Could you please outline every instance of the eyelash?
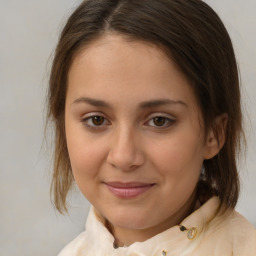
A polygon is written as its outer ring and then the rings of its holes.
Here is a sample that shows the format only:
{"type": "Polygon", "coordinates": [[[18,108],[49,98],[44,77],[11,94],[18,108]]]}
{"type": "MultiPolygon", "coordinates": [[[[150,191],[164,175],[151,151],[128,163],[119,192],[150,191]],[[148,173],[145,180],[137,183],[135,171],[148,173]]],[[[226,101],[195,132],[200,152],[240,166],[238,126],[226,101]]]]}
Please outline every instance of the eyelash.
{"type": "Polygon", "coordinates": [[[88,117],[83,118],[81,121],[87,128],[97,130],[97,129],[101,129],[105,127],[106,126],[110,125],[110,122],[103,116],[98,114],[99,115],[94,114],[96,115],[92,115],[88,117]],[[105,124],[106,120],[108,121],[108,124],[98,125],[93,124],[92,121],[93,123],[93,118],[103,118],[103,121],[105,124]],[[91,123],[91,124],[89,123],[90,121],[91,123]]]}
{"type": "MultiPolygon", "coordinates": [[[[102,129],[103,129],[107,126],[111,125],[110,121],[108,121],[108,119],[103,116],[99,114],[95,114],[88,117],[83,118],[81,121],[87,128],[95,130],[102,129]],[[91,122],[93,122],[93,118],[103,118],[103,124],[96,125],[91,122]],[[107,120],[107,125],[106,123],[107,120]]],[[[148,126],[159,129],[164,129],[168,128],[173,124],[174,124],[176,120],[159,114],[160,115],[155,115],[143,124],[148,124],[148,126]],[[160,118],[161,119],[164,119],[160,121],[162,121],[165,123],[162,125],[149,125],[150,121],[151,122],[157,121],[155,120],[160,118]]]]}
{"type": "Polygon", "coordinates": [[[161,115],[155,115],[155,116],[149,119],[146,123],[150,124],[148,123],[153,122],[160,118],[164,123],[164,124],[159,126],[155,124],[154,125],[150,125],[151,127],[159,129],[164,129],[168,128],[173,124],[175,123],[175,120],[165,116],[161,115]]]}

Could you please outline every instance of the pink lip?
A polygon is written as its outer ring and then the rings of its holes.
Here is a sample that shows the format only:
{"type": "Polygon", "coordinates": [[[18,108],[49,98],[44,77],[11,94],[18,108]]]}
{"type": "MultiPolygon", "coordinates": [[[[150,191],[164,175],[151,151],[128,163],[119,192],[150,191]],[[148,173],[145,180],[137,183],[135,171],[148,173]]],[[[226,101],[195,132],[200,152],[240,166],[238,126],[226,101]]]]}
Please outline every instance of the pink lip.
{"type": "Polygon", "coordinates": [[[154,184],[148,184],[136,182],[123,183],[121,182],[107,182],[103,184],[105,184],[111,193],[112,193],[116,196],[125,199],[133,198],[138,196],[142,194],[154,186],[154,184]]]}

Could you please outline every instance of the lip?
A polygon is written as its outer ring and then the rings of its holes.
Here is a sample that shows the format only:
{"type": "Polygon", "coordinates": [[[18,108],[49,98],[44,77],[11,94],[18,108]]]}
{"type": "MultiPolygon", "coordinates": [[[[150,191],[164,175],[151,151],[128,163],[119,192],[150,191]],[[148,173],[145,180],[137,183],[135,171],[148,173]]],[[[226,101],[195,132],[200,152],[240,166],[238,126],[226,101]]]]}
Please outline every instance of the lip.
{"type": "Polygon", "coordinates": [[[153,183],[149,184],[151,183],[132,182],[126,182],[128,183],[120,182],[104,182],[110,192],[116,196],[120,198],[127,199],[134,198],[138,196],[151,189],[155,184],[153,183]]]}

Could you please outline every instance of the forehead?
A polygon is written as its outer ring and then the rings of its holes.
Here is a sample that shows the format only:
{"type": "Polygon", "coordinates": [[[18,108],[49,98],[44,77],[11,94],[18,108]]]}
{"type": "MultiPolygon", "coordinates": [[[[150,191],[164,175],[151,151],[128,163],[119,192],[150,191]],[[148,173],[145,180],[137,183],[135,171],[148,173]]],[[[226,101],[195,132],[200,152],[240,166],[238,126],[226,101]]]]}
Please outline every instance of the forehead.
{"type": "Polygon", "coordinates": [[[168,96],[175,100],[184,100],[193,105],[196,101],[191,86],[182,72],[177,67],[173,61],[157,46],[147,42],[136,40],[132,40],[119,35],[106,35],[80,50],[73,62],[70,68],[68,76],[68,94],[72,94],[77,97],[81,94],[92,94],[98,98],[104,98],[108,97],[110,100],[123,94],[121,101],[128,97],[134,100],[147,100],[151,98],[160,98],[168,96]]]}
{"type": "Polygon", "coordinates": [[[99,72],[108,71],[114,74],[116,70],[113,69],[114,67],[120,69],[122,68],[127,70],[132,69],[139,71],[148,71],[152,68],[157,72],[157,66],[162,68],[167,65],[170,64],[170,60],[164,52],[160,48],[153,44],[149,42],[134,39],[127,36],[116,34],[107,34],[83,47],[79,50],[74,59],[70,69],[71,70],[80,65],[90,65],[90,68],[96,68],[99,72]]]}

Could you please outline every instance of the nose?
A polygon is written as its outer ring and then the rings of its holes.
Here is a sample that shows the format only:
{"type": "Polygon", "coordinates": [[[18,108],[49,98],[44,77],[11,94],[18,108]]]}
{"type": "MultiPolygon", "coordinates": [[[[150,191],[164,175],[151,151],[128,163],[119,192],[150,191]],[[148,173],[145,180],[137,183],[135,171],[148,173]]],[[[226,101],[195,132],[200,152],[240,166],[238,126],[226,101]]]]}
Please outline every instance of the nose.
{"type": "Polygon", "coordinates": [[[136,169],[144,164],[145,160],[144,154],[141,147],[138,134],[131,129],[125,128],[114,132],[110,146],[109,152],[107,158],[107,162],[117,169],[124,171],[131,171],[136,169]]]}

